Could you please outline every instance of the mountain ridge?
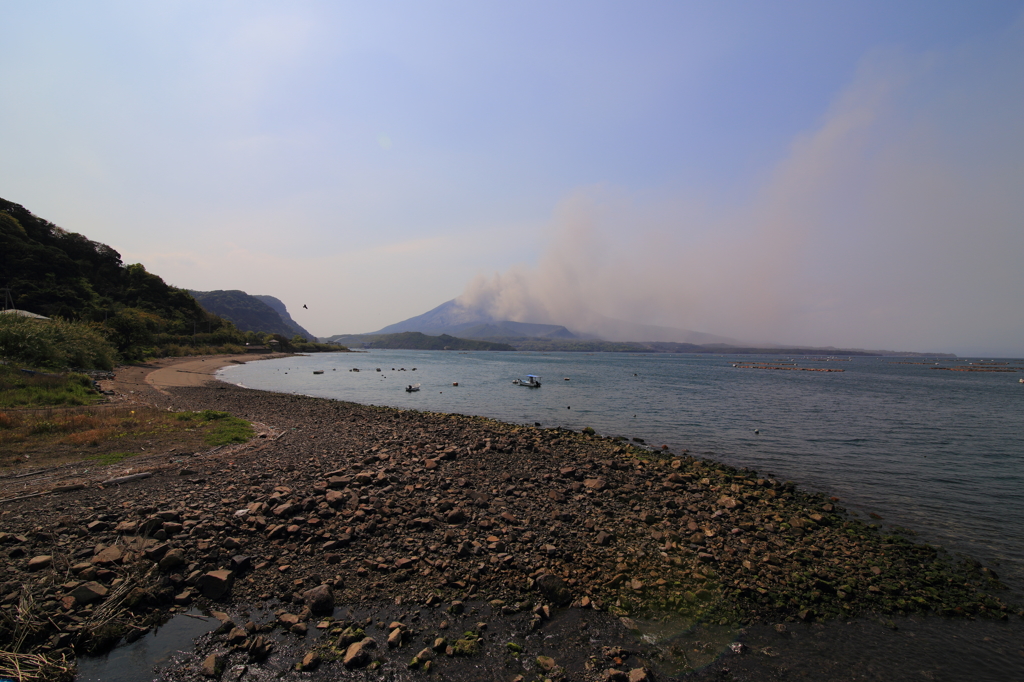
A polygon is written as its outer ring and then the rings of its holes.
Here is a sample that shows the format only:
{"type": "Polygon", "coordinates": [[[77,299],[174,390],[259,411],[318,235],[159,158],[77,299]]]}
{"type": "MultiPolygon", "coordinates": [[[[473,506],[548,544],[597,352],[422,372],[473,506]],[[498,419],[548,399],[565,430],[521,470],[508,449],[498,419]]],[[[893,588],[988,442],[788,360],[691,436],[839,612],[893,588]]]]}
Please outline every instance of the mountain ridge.
{"type": "Polygon", "coordinates": [[[240,290],[224,290],[202,291],[190,290],[189,292],[205,310],[232,322],[240,330],[246,332],[262,332],[281,335],[286,337],[303,336],[310,340],[316,339],[292,320],[283,302],[271,296],[254,296],[240,290]],[[283,316],[277,306],[285,312],[283,316]]]}

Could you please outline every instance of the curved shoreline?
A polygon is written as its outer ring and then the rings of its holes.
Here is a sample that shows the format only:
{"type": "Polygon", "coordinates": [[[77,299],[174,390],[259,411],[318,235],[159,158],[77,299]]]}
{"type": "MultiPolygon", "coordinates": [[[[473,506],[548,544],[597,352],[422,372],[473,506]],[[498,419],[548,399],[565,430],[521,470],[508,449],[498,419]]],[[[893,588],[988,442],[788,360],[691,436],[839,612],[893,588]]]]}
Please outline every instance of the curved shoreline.
{"type": "MultiPolygon", "coordinates": [[[[14,505],[18,513],[4,516],[2,545],[22,548],[7,566],[25,580],[54,575],[38,598],[58,597],[51,622],[70,623],[95,611],[75,594],[89,581],[111,592],[117,579],[138,589],[136,604],[120,613],[124,627],[148,627],[150,617],[193,605],[236,611],[267,602],[298,620],[270,619],[267,632],[314,626],[311,590],[322,587],[333,605],[358,604],[385,598],[412,605],[487,602],[492,619],[523,618],[530,628],[544,629],[547,608],[563,605],[623,618],[622,626],[662,613],[690,622],[813,622],[873,611],[893,613],[926,610],[1006,617],[1010,611],[988,592],[999,585],[982,566],[955,567],[933,548],[890,537],[847,517],[829,501],[743,470],[689,457],[670,457],[591,434],[520,426],[484,418],[373,407],[310,397],[251,390],[212,380],[214,368],[239,360],[226,356],[214,359],[174,359],[118,376],[126,398],[178,409],[217,409],[273,425],[273,434],[245,451],[194,453],[144,479],[118,486],[87,488],[14,505]],[[30,571],[29,561],[49,550],[47,567],[30,571]],[[74,561],[87,547],[105,547],[82,565],[74,561]],[[95,579],[59,583],[67,572],[95,579]]],[[[98,641],[70,628],[56,638],[86,650],[98,641]]],[[[228,661],[244,660],[248,649],[226,648],[228,661]]],[[[416,652],[408,645],[391,655],[406,660],[416,652]]],[[[238,634],[251,648],[257,634],[238,634]]]]}
{"type": "Polygon", "coordinates": [[[128,395],[136,391],[147,393],[155,391],[168,396],[167,389],[177,387],[194,387],[207,385],[217,381],[216,371],[226,366],[255,361],[288,357],[292,355],[287,353],[193,356],[155,359],[142,363],[120,366],[115,369],[115,379],[99,381],[102,389],[128,395]]]}

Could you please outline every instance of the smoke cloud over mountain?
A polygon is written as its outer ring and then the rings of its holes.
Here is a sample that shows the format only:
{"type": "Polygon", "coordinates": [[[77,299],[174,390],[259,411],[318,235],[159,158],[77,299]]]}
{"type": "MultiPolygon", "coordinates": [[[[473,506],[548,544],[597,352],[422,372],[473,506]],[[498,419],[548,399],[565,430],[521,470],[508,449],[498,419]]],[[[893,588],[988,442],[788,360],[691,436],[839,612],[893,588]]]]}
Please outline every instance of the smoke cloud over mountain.
{"type": "Polygon", "coordinates": [[[565,198],[552,219],[549,245],[536,266],[518,266],[497,274],[476,276],[458,300],[463,305],[482,308],[498,319],[563,324],[573,330],[617,338],[616,320],[709,332],[752,342],[1007,354],[1024,352],[1024,320],[1018,301],[1024,286],[1024,135],[1024,30],[1018,24],[1005,40],[946,56],[913,57],[879,53],[864,61],[854,82],[838,97],[818,128],[792,141],[789,155],[768,173],[722,198],[675,186],[644,191],[604,186],[586,187],[565,198]]]}

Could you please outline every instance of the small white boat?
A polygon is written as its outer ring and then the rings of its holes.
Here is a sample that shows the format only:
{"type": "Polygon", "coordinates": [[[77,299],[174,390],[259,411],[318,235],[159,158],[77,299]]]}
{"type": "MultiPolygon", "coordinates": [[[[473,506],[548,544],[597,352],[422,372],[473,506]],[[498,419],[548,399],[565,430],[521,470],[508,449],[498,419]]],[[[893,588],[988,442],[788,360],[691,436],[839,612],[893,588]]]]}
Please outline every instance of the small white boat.
{"type": "Polygon", "coordinates": [[[405,392],[415,392],[420,390],[421,384],[417,383],[412,385],[408,385],[405,390],[407,391],[405,392]]]}
{"type": "Polygon", "coordinates": [[[541,377],[536,375],[527,375],[526,379],[514,379],[512,383],[517,385],[536,388],[541,386],[541,377]]]}

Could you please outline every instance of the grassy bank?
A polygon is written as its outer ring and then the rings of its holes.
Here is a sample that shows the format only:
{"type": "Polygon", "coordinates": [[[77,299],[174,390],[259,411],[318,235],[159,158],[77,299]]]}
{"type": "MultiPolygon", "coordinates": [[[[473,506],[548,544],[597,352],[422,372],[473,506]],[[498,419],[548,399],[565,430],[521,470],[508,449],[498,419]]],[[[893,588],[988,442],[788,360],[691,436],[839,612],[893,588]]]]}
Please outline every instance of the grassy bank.
{"type": "Polygon", "coordinates": [[[101,400],[100,394],[94,390],[92,379],[87,375],[75,373],[53,373],[28,370],[9,365],[0,365],[0,409],[45,406],[58,406],[89,405],[101,400]]]}
{"type": "Polygon", "coordinates": [[[170,412],[153,408],[135,408],[108,406],[0,411],[0,470],[23,466],[34,468],[59,466],[67,463],[93,461],[98,465],[115,464],[142,453],[185,452],[232,443],[248,441],[254,435],[250,423],[221,411],[207,410],[196,412],[170,412]]]}

